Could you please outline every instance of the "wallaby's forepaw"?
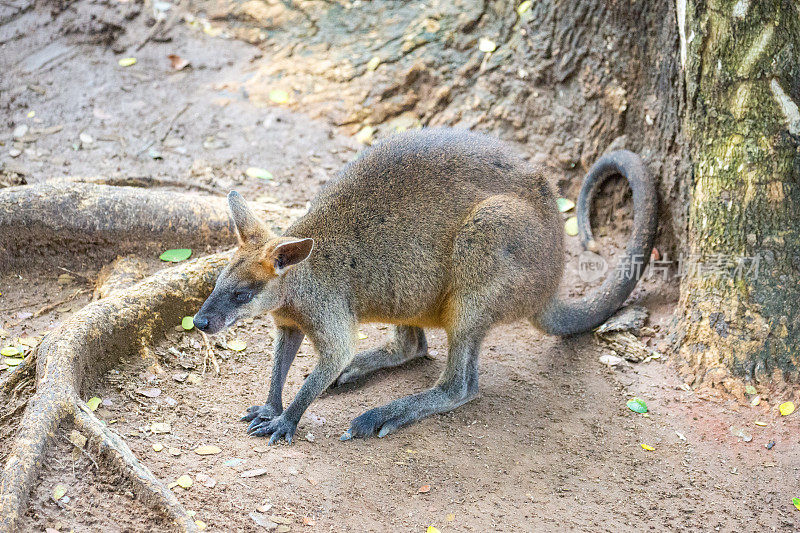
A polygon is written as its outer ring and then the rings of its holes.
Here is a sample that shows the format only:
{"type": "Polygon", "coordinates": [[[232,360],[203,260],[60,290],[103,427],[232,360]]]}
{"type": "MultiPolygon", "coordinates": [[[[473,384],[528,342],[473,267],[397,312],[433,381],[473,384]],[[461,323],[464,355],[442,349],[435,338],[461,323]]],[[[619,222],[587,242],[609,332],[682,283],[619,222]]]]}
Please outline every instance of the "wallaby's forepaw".
{"type": "Polygon", "coordinates": [[[283,414],[271,420],[265,421],[255,426],[251,422],[251,426],[248,430],[249,434],[255,436],[271,436],[267,445],[272,445],[278,442],[282,439],[285,439],[287,443],[291,443],[298,424],[286,419],[283,414]]]}
{"type": "Polygon", "coordinates": [[[269,404],[265,405],[258,405],[248,408],[247,412],[241,419],[242,421],[249,422],[248,431],[249,433],[255,428],[278,417],[282,413],[277,411],[274,407],[269,404]]]}
{"type": "Polygon", "coordinates": [[[393,416],[382,407],[378,407],[367,411],[353,420],[350,427],[339,439],[345,441],[354,438],[360,438],[374,436],[383,437],[395,431],[411,421],[404,421],[402,416],[393,416]]]}

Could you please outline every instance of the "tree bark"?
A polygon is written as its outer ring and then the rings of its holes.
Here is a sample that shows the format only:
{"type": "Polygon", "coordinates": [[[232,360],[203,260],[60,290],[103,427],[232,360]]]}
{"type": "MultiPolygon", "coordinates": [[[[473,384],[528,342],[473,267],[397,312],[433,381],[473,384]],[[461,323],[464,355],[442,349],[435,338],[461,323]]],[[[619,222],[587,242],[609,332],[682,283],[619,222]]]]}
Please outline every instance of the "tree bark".
{"type": "Polygon", "coordinates": [[[741,387],[733,376],[760,382],[797,382],[800,365],[800,189],[800,115],[797,104],[800,100],[800,6],[791,0],[677,0],[678,25],[684,69],[687,105],[684,129],[691,151],[694,172],[688,177],[691,200],[678,315],[680,322],[678,343],[682,370],[698,384],[719,385],[734,392],[741,387]]]}

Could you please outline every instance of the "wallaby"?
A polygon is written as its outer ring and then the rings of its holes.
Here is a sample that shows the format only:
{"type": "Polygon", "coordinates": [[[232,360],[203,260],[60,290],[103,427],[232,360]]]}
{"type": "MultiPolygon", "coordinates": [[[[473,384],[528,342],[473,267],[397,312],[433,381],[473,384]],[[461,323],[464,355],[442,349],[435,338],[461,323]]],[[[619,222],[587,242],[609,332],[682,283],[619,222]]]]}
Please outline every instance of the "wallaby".
{"type": "Polygon", "coordinates": [[[614,174],[622,174],[631,185],[635,222],[625,258],[594,294],[572,303],[557,297],[564,267],[563,222],[544,167],[528,162],[508,146],[488,136],[456,129],[426,129],[394,136],[366,150],[338,173],[313,201],[307,213],[289,227],[283,236],[276,236],[253,214],[239,194],[231,191],[228,198],[240,246],[217,280],[215,288],[193,320],[196,328],[213,334],[241,319],[269,310],[277,327],[271,384],[266,405],[250,407],[242,420],[249,421],[249,434],[271,437],[268,444],[292,439],[299,420],[312,401],[331,385],[354,381],[378,369],[396,366],[428,353],[423,328],[443,328],[448,335],[449,351],[445,368],[434,387],[370,410],[355,418],[341,440],[374,435],[381,437],[431,414],[449,411],[475,398],[478,392],[478,356],[483,339],[495,325],[525,318],[547,333],[565,336],[587,331],[605,322],[629,296],[650,256],[656,230],[656,191],[640,158],[631,152],[617,151],[600,158],[585,179],[576,208],[584,246],[593,242],[588,213],[600,182],[614,174]],[[282,391],[288,370],[306,334],[319,354],[319,362],[289,406],[283,410],[282,391]],[[395,324],[394,338],[384,346],[354,355],[354,339],[358,323],[379,322],[395,324]]]}

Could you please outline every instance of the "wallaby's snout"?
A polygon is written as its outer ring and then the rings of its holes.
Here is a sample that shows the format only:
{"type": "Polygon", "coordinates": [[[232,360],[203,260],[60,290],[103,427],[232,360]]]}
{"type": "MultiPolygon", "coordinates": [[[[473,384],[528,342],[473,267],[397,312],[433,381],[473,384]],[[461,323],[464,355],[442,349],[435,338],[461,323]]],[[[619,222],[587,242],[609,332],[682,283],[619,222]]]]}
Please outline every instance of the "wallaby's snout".
{"type": "Polygon", "coordinates": [[[194,327],[207,334],[215,334],[232,324],[236,320],[235,309],[227,309],[219,300],[219,295],[215,295],[212,291],[212,294],[204,303],[201,308],[193,318],[194,327]]]}

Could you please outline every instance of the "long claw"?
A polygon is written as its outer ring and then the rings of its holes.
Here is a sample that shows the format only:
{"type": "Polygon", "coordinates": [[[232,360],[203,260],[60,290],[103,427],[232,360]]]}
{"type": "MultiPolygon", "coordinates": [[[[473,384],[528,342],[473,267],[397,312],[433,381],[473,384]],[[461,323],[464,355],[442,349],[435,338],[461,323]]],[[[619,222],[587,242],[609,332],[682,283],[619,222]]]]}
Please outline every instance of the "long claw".
{"type": "Polygon", "coordinates": [[[261,407],[262,406],[252,406],[247,409],[246,415],[242,416],[240,420],[243,421],[249,422],[258,417],[261,407]]]}
{"type": "Polygon", "coordinates": [[[352,439],[352,435],[349,429],[346,432],[342,434],[339,440],[342,441],[347,441],[352,439]]]}

